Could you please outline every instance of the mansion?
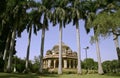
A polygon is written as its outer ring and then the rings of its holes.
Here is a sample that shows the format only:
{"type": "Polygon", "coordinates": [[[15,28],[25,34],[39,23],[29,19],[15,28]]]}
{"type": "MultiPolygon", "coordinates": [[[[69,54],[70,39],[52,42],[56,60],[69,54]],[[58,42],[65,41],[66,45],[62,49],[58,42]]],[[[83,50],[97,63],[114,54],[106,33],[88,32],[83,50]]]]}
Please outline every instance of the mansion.
{"type": "MultiPolygon", "coordinates": [[[[62,42],[62,68],[67,68],[65,69],[70,68],[77,68],[77,52],[73,52],[69,46],[62,42]]],[[[59,45],[58,44],[54,46],[53,47],[52,49],[47,51],[45,57],[43,59],[43,68],[58,68],[59,60],[59,45]]]]}

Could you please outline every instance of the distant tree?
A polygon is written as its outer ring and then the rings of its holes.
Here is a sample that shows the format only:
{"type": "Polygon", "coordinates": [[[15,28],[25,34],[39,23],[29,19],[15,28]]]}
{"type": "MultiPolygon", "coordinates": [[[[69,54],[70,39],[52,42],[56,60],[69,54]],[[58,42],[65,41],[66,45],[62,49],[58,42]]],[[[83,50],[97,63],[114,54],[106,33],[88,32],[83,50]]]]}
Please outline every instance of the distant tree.
{"type": "Polygon", "coordinates": [[[113,73],[115,73],[119,72],[120,66],[118,60],[112,60],[111,63],[111,68],[113,73]]]}
{"type": "Polygon", "coordinates": [[[103,70],[106,72],[110,72],[111,70],[111,65],[110,61],[107,61],[103,62],[103,70]]]}
{"type": "Polygon", "coordinates": [[[98,68],[98,62],[94,62],[94,70],[97,70],[98,68]]]}
{"type": "Polygon", "coordinates": [[[0,72],[3,72],[4,70],[4,62],[1,56],[0,59],[0,72]]]}
{"type": "Polygon", "coordinates": [[[94,63],[95,63],[93,59],[92,58],[88,58],[83,61],[84,65],[84,66],[87,70],[91,69],[90,70],[94,69],[94,63]]]}
{"type": "Polygon", "coordinates": [[[106,61],[105,61],[101,64],[103,65],[103,69],[105,73],[109,73],[110,72],[115,73],[119,72],[119,64],[117,60],[108,61],[110,60],[106,61]]]}
{"type": "Polygon", "coordinates": [[[16,72],[22,73],[25,68],[25,60],[17,57],[18,56],[14,56],[13,59],[13,63],[12,68],[13,70],[16,69],[16,72]]]}
{"type": "Polygon", "coordinates": [[[34,61],[32,67],[32,72],[35,72],[33,73],[38,72],[39,67],[40,63],[40,57],[39,56],[35,56],[34,59],[34,61]]]}

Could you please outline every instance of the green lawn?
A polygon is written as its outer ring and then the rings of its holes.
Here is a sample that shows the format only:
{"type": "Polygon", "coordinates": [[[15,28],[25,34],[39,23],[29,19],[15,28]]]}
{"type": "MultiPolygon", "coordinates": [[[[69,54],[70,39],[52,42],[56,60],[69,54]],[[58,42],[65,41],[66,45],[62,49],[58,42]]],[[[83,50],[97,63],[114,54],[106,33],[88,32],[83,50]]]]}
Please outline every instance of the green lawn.
{"type": "Polygon", "coordinates": [[[65,74],[61,75],[53,74],[39,75],[33,74],[15,74],[11,73],[13,74],[5,73],[0,73],[0,78],[120,78],[120,75],[113,75],[115,74],[109,75],[105,75],[91,74],[82,75],[72,74],[65,74]]]}

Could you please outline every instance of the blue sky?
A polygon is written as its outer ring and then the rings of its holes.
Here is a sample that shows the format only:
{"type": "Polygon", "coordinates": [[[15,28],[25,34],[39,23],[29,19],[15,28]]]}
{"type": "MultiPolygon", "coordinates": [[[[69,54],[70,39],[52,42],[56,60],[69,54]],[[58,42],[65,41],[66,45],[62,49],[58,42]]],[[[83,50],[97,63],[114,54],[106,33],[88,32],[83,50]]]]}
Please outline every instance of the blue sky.
{"type": "MultiPolygon", "coordinates": [[[[81,20],[79,23],[80,33],[80,37],[81,51],[81,55],[82,61],[85,57],[85,52],[84,48],[87,46],[89,46],[89,48],[87,52],[89,58],[93,58],[96,62],[97,61],[96,50],[95,44],[90,45],[90,37],[93,36],[93,31],[92,31],[88,34],[86,34],[84,27],[84,21],[81,20]]],[[[102,38],[101,37],[100,44],[100,49],[102,61],[109,60],[117,59],[117,55],[114,44],[112,35],[106,39],[102,38]]],[[[54,45],[58,43],[59,39],[59,25],[58,25],[54,27],[53,27],[51,23],[49,25],[49,29],[50,30],[46,31],[45,40],[44,56],[45,55],[47,50],[52,49],[54,45]]],[[[69,45],[69,46],[73,51],[77,51],[76,33],[76,29],[75,26],[71,25],[73,24],[71,23],[67,25],[66,24],[66,28],[63,28],[63,42],[68,45],[69,45]]],[[[17,38],[16,48],[17,52],[17,54],[16,55],[21,58],[22,58],[22,59],[26,57],[27,48],[28,40],[28,34],[26,30],[22,33],[22,37],[21,38],[17,38]]],[[[32,35],[31,43],[30,54],[30,60],[33,60],[34,58],[34,56],[38,56],[40,53],[41,37],[41,31],[39,31],[37,35],[37,36],[33,34],[32,35]]]]}

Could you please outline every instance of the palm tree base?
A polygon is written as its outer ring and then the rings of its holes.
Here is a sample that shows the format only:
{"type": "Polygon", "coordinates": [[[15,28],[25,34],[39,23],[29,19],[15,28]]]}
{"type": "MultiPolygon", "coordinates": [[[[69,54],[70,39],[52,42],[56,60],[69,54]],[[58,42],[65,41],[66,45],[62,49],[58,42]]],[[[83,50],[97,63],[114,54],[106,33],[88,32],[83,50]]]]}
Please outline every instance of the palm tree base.
{"type": "Polygon", "coordinates": [[[82,75],[82,71],[79,71],[78,69],[77,73],[78,75],[82,75]]]}
{"type": "Polygon", "coordinates": [[[43,74],[43,70],[39,70],[38,72],[39,74],[43,74]]]}
{"type": "Polygon", "coordinates": [[[38,70],[37,74],[41,75],[45,74],[43,72],[39,72],[38,70]]]}
{"type": "Polygon", "coordinates": [[[77,73],[78,75],[82,75],[82,73],[77,73]]]}
{"type": "Polygon", "coordinates": [[[24,73],[25,73],[25,74],[30,72],[30,69],[26,69],[22,72],[24,73]]]}
{"type": "Polygon", "coordinates": [[[104,75],[104,73],[97,73],[100,75],[104,75]]]}
{"type": "Polygon", "coordinates": [[[3,70],[7,73],[11,73],[12,71],[13,70],[9,67],[7,67],[7,68],[3,70]]]}
{"type": "Polygon", "coordinates": [[[58,72],[58,75],[62,75],[62,73],[60,72],[58,72]]]}
{"type": "Polygon", "coordinates": [[[77,73],[78,75],[82,75],[82,72],[78,70],[77,73]]]}
{"type": "Polygon", "coordinates": [[[104,72],[100,72],[102,71],[98,72],[99,75],[104,75],[104,72]]]}
{"type": "Polygon", "coordinates": [[[11,73],[12,71],[8,69],[3,71],[7,72],[5,73],[11,73]]]}

